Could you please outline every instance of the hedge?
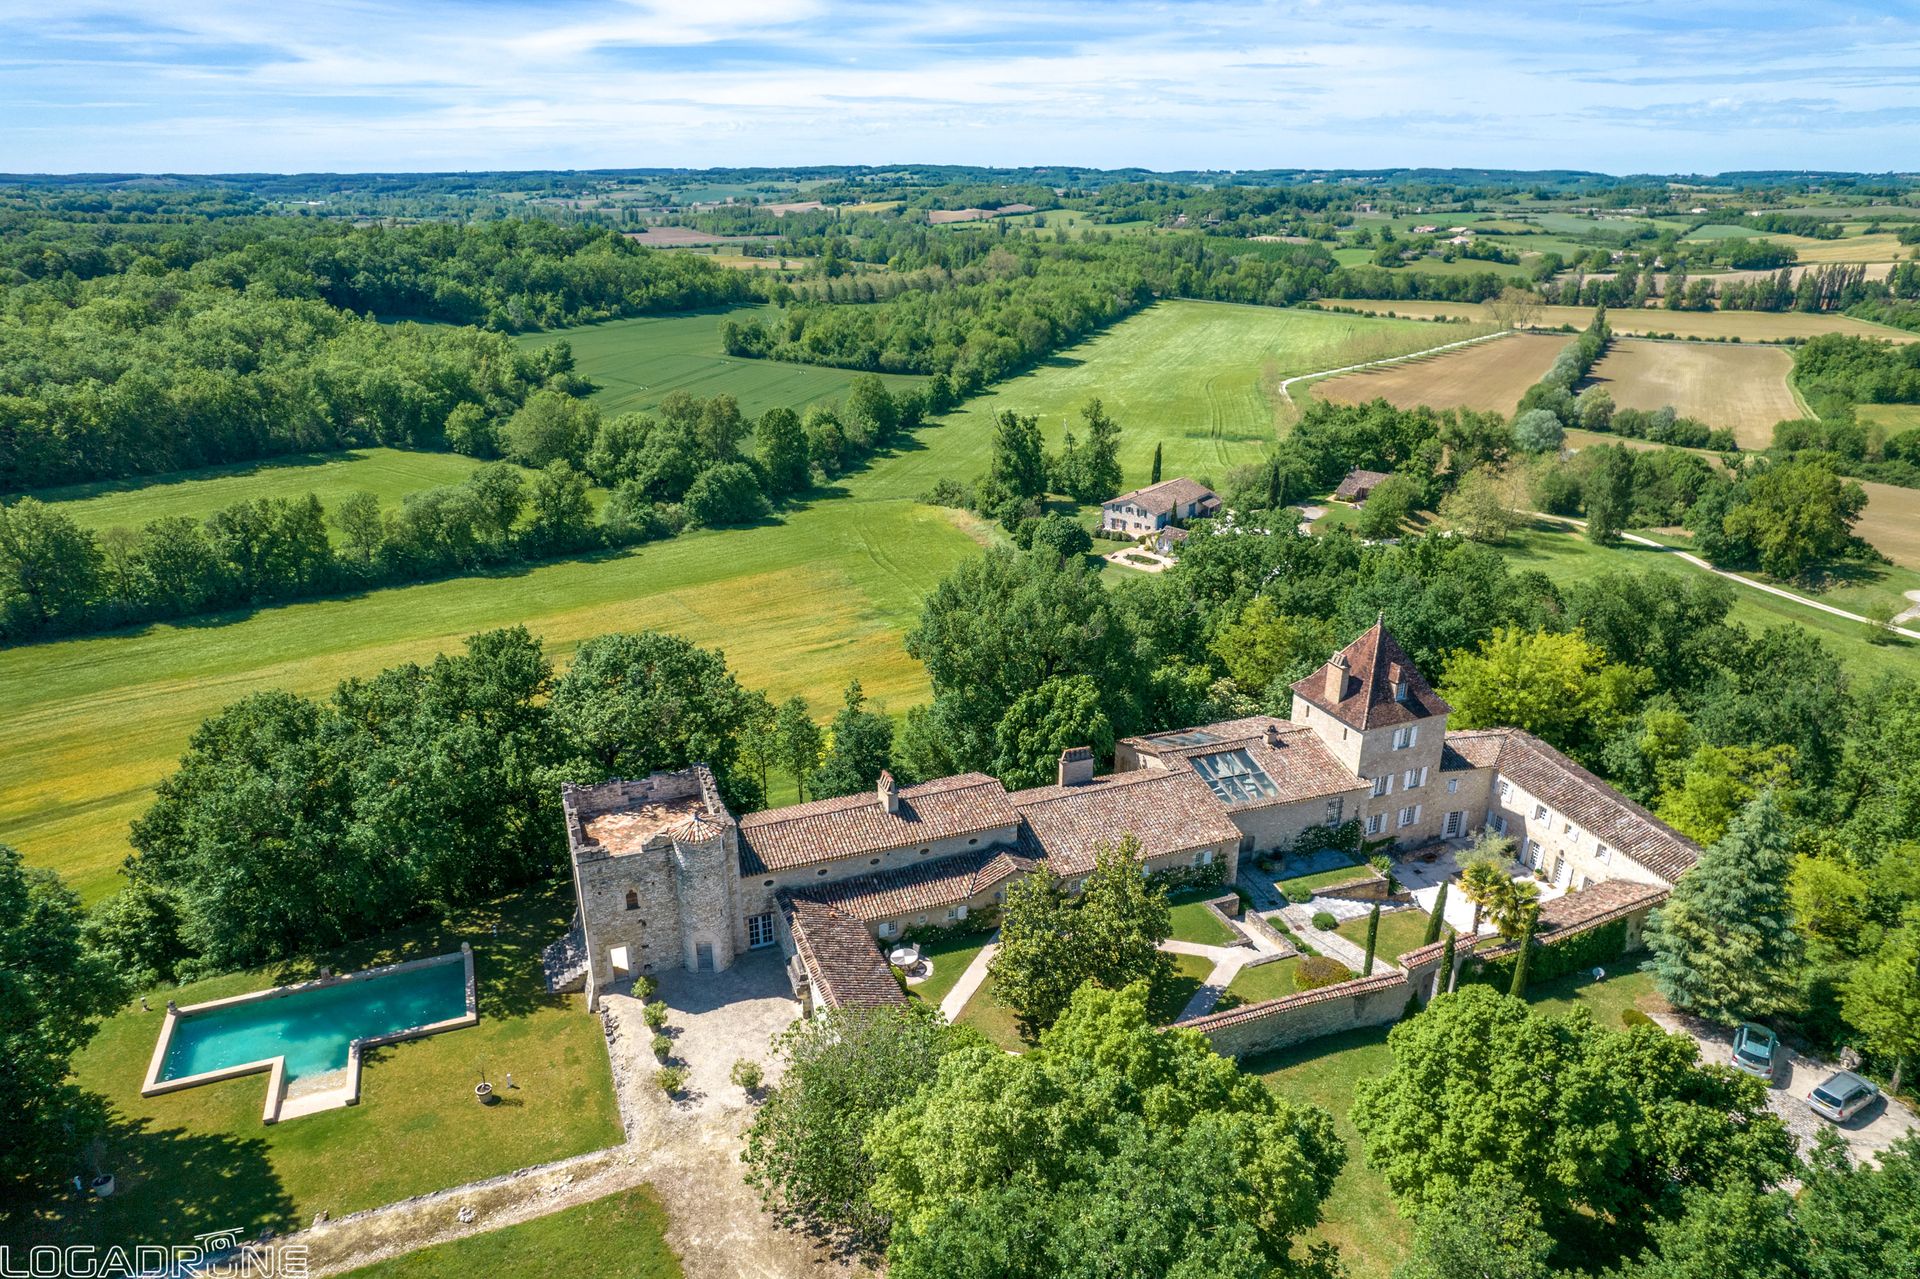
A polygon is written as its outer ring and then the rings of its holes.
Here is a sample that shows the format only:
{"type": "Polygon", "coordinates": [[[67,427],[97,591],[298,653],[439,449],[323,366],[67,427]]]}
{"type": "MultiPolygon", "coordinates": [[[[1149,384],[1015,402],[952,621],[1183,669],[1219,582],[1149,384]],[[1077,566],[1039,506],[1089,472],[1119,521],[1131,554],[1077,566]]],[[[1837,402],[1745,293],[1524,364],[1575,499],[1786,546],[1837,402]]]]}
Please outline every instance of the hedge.
{"type": "MultiPolygon", "coordinates": [[[[1571,972],[1612,963],[1625,953],[1628,921],[1621,919],[1549,944],[1535,941],[1529,968],[1529,985],[1559,977],[1571,972]]],[[[1476,960],[1470,979],[1505,990],[1510,984],[1518,953],[1495,960],[1476,960]]]]}

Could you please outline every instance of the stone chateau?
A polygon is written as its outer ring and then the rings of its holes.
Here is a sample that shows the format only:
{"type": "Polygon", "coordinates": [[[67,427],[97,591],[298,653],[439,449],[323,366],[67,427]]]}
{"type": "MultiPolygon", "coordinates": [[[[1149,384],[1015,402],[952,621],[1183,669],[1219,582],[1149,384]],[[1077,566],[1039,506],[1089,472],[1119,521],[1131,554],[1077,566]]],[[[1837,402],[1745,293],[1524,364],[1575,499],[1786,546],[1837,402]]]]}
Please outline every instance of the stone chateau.
{"type": "Polygon", "coordinates": [[[734,817],[704,765],[636,780],[563,788],[578,908],[575,930],[548,959],[554,985],[598,995],[634,977],[678,965],[697,972],[725,969],[747,950],[779,947],[804,1010],[903,1000],[882,948],[915,927],[952,925],[1003,900],[1008,881],[1043,862],[1075,887],[1092,867],[1097,846],[1134,835],[1146,870],[1219,863],[1230,884],[1249,854],[1293,850],[1306,830],[1358,820],[1369,840],[1391,839],[1404,850],[1489,829],[1513,835],[1522,860],[1566,889],[1619,879],[1664,889],[1696,861],[1697,847],[1540,739],[1514,729],[1448,731],[1449,709],[1386,630],[1377,624],[1294,687],[1290,719],[1259,716],[1125,739],[1117,744],[1114,773],[1098,777],[1087,747],[1064,752],[1055,785],[1010,792],[993,777],[971,772],[902,788],[883,772],[874,791],[734,817]]]}

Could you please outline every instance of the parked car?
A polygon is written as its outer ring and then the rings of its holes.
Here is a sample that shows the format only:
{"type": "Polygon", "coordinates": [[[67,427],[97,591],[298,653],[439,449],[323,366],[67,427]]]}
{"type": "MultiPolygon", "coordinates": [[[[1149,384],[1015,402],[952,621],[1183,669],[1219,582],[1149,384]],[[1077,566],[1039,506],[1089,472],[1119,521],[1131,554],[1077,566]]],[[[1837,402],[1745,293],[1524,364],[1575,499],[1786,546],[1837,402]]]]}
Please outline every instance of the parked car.
{"type": "Polygon", "coordinates": [[[1775,1065],[1779,1050],[1779,1042],[1774,1033],[1764,1027],[1751,1023],[1743,1023],[1736,1030],[1733,1037],[1730,1065],[1737,1070],[1769,1081],[1773,1079],[1775,1065]]]}
{"type": "Polygon", "coordinates": [[[1875,1084],[1852,1072],[1842,1071],[1833,1074],[1813,1089],[1807,1100],[1810,1108],[1824,1117],[1836,1122],[1843,1122],[1860,1113],[1879,1096],[1879,1089],[1875,1084]]]}

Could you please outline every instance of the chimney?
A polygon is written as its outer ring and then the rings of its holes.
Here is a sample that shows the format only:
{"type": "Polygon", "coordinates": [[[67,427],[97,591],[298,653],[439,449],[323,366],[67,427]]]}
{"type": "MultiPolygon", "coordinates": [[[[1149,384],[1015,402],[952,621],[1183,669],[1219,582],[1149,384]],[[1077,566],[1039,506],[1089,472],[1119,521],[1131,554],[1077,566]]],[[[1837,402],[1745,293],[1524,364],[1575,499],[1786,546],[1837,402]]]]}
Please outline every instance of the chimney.
{"type": "Polygon", "coordinates": [[[1061,753],[1058,763],[1058,784],[1063,787],[1075,786],[1091,782],[1094,774],[1094,763],[1090,746],[1071,747],[1061,753]]]}
{"type": "Polygon", "coordinates": [[[881,807],[888,813],[897,813],[899,809],[898,788],[890,772],[883,769],[877,779],[876,790],[881,807]]]}
{"type": "Polygon", "coordinates": [[[1399,663],[1393,663],[1388,670],[1394,699],[1397,702],[1405,702],[1407,698],[1407,682],[1405,670],[1399,663]]]}
{"type": "Polygon", "coordinates": [[[1348,662],[1343,653],[1336,653],[1330,660],[1325,669],[1325,683],[1324,696],[1331,702],[1338,702],[1345,697],[1348,669],[1348,662]]]}
{"type": "Polygon", "coordinates": [[[1283,739],[1278,725],[1269,722],[1265,729],[1264,737],[1267,745],[1276,748],[1281,747],[1283,739]]]}

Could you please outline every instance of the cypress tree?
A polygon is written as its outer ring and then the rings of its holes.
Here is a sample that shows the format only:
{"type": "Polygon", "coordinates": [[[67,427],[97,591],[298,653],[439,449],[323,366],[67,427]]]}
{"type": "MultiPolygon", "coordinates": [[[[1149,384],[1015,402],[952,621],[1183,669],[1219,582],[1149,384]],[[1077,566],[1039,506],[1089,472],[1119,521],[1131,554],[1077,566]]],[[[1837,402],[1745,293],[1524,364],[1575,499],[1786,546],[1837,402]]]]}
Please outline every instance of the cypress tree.
{"type": "Polygon", "coordinates": [[[1437,993],[1447,993],[1453,989],[1453,982],[1457,931],[1450,928],[1447,931],[1441,961],[1439,978],[1437,984],[1437,993]]]}
{"type": "Polygon", "coordinates": [[[1447,900],[1450,881],[1443,881],[1438,890],[1423,943],[1429,945],[1438,940],[1444,919],[1444,911],[1447,900]]]}
{"type": "Polygon", "coordinates": [[[1523,931],[1519,940],[1520,949],[1516,960],[1509,992],[1512,997],[1523,999],[1527,985],[1530,955],[1533,944],[1534,931],[1537,921],[1537,912],[1530,911],[1527,915],[1523,931]]]}
{"type": "Polygon", "coordinates": [[[1157,441],[1152,462],[1150,484],[1160,483],[1162,471],[1162,446],[1157,441]]]}
{"type": "Polygon", "coordinates": [[[1376,902],[1369,913],[1365,955],[1362,976],[1371,976],[1374,967],[1377,937],[1380,914],[1380,905],[1376,902]]]}
{"type": "Polygon", "coordinates": [[[1270,462],[1267,479],[1267,492],[1266,505],[1268,510],[1276,510],[1280,505],[1280,476],[1277,462],[1270,462]]]}

